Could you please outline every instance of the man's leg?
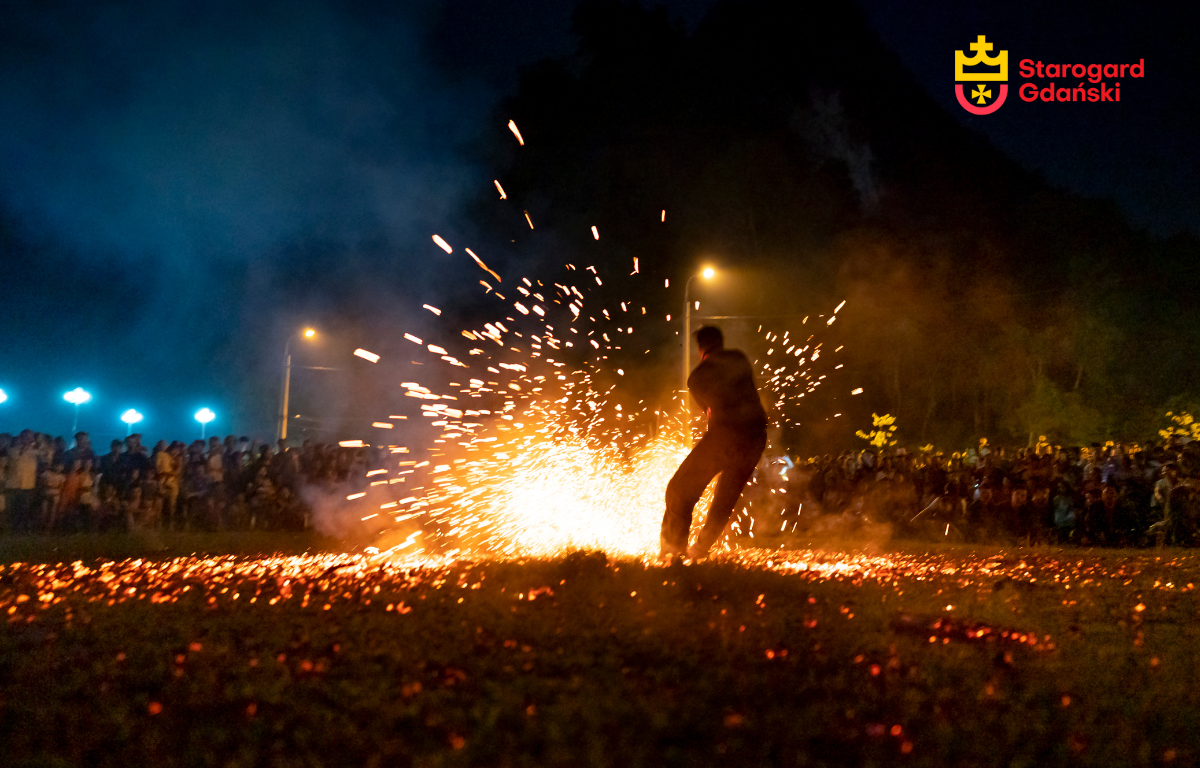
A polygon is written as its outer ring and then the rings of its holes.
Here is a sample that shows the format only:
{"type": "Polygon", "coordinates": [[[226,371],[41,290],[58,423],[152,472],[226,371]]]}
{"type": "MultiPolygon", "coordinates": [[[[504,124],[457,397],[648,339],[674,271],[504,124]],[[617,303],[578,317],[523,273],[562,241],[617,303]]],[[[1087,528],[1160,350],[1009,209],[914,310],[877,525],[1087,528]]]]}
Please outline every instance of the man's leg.
{"type": "Polygon", "coordinates": [[[722,462],[722,447],[719,439],[715,439],[710,432],[705,434],[684,460],[668,484],[666,492],[666,509],[662,526],[661,540],[663,553],[682,554],[686,552],[694,507],[710,481],[720,471],[722,462]]]}
{"type": "Polygon", "coordinates": [[[746,484],[753,475],[766,444],[766,435],[726,436],[724,450],[725,463],[721,471],[706,521],[695,546],[695,556],[703,557],[722,534],[736,504],[746,484]]]}

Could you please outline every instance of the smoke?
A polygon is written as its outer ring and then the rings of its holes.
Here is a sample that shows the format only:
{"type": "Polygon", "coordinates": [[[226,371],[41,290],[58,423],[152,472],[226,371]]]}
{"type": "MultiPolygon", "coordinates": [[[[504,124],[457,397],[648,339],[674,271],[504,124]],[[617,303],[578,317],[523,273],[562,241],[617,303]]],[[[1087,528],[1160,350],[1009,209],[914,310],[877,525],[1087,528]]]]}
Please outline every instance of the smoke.
{"type": "MultiPolygon", "coordinates": [[[[424,59],[423,6],[384,10],[311,0],[294,3],[189,3],[178,0],[152,4],[51,2],[11,8],[0,31],[0,232],[10,252],[4,299],[32,337],[57,338],[60,349],[54,364],[29,354],[32,343],[10,345],[2,366],[50,381],[87,369],[99,398],[119,392],[130,398],[174,391],[144,411],[180,410],[197,397],[212,398],[228,429],[270,429],[251,420],[265,410],[246,381],[269,372],[271,398],[283,341],[296,324],[336,314],[352,322],[385,313],[432,272],[413,247],[453,219],[475,177],[461,150],[488,109],[488,94],[467,84],[448,83],[424,59]]],[[[40,427],[47,420],[29,397],[14,399],[18,417],[40,427]]],[[[169,429],[190,431],[189,410],[169,429]]],[[[160,417],[155,430],[174,436],[160,417]]]]}
{"type": "Polygon", "coordinates": [[[0,104],[8,117],[0,128],[0,139],[6,171],[0,194],[9,210],[39,220],[56,236],[95,256],[133,257],[166,253],[172,261],[192,268],[212,259],[251,260],[301,233],[353,244],[380,232],[405,235],[421,220],[437,220],[455,204],[461,178],[445,167],[463,94],[444,87],[420,62],[418,40],[409,18],[380,16],[369,18],[317,2],[273,5],[228,3],[207,6],[201,16],[189,2],[98,8],[60,4],[56,9],[18,13],[3,33],[5,79],[0,86],[0,104]]]}

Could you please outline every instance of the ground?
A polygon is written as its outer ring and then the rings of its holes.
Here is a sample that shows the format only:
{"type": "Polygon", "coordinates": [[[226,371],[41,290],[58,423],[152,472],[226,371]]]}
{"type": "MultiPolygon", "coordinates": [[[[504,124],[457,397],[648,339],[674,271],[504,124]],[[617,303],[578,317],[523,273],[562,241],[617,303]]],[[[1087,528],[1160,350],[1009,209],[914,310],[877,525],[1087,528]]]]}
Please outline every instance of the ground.
{"type": "Polygon", "coordinates": [[[1200,649],[1196,625],[1200,556],[1176,550],[1103,551],[892,544],[871,552],[826,548],[746,552],[734,558],[668,569],[592,552],[514,562],[461,562],[422,567],[337,551],[336,543],[305,536],[9,539],[0,547],[0,727],[8,765],[281,765],[537,765],[1190,765],[1200,756],[1200,649]]]}

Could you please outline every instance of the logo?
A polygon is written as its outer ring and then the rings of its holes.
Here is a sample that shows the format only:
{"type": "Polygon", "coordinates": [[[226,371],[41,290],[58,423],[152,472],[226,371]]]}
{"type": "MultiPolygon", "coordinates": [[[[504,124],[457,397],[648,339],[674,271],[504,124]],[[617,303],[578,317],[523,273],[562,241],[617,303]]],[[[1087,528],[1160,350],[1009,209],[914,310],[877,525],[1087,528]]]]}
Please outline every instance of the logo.
{"type": "Polygon", "coordinates": [[[1008,50],[1000,50],[996,56],[988,56],[994,45],[986,41],[984,34],[968,46],[975,54],[969,58],[960,50],[955,50],[955,91],[958,102],[965,110],[976,115],[988,115],[999,109],[1005,102],[1008,91],[1008,50]],[[967,72],[968,66],[974,70],[967,72]]]}

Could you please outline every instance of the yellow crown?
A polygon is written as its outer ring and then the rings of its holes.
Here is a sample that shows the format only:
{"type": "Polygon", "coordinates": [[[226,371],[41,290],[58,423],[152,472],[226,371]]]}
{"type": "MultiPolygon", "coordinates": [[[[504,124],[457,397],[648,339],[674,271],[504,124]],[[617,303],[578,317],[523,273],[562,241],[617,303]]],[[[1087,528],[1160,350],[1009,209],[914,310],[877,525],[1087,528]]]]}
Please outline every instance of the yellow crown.
{"type": "Polygon", "coordinates": [[[975,43],[970,44],[969,48],[976,53],[973,57],[968,57],[960,50],[955,50],[955,81],[1006,81],[1008,68],[1008,50],[999,50],[999,55],[992,57],[987,55],[988,51],[992,50],[993,44],[987,42],[985,36],[980,35],[975,43]],[[989,73],[964,73],[964,66],[979,65],[998,66],[1000,71],[989,73]]]}

